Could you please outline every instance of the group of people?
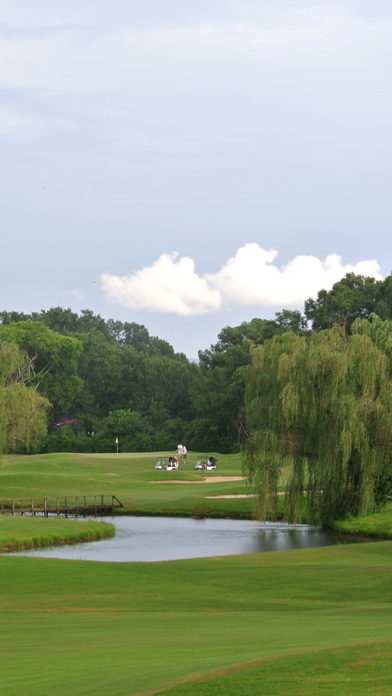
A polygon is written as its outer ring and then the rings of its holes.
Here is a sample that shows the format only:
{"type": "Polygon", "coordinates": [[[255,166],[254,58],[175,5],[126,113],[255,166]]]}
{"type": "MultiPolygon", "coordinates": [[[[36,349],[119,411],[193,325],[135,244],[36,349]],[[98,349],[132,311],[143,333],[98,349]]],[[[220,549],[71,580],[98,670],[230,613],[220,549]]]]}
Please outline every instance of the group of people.
{"type": "Polygon", "coordinates": [[[177,446],[178,459],[182,458],[181,459],[183,463],[184,462],[187,460],[188,450],[187,452],[187,447],[181,443],[177,446]]]}
{"type": "MultiPolygon", "coordinates": [[[[179,465],[180,458],[182,462],[185,462],[187,458],[188,453],[187,449],[185,445],[179,444],[177,447],[177,456],[170,456],[168,460],[169,467],[172,468],[178,469],[179,465]]],[[[165,468],[167,467],[162,467],[165,468]]]]}

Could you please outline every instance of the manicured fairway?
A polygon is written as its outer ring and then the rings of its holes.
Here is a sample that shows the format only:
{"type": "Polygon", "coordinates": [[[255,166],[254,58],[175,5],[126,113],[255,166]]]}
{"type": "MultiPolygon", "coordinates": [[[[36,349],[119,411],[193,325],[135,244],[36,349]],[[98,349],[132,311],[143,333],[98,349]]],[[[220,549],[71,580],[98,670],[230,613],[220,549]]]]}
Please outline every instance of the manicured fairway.
{"type": "MultiPolygon", "coordinates": [[[[374,696],[392,694],[392,541],[283,552],[146,564],[99,563],[9,556],[0,556],[0,693],[22,693],[26,696],[140,696],[164,691],[171,696],[207,696],[302,695],[374,696]]],[[[254,499],[207,499],[209,495],[234,495],[249,492],[244,481],[230,481],[229,477],[242,474],[239,456],[219,457],[218,473],[228,480],[203,482],[205,475],[194,472],[192,460],[177,472],[155,472],[155,455],[56,455],[5,458],[0,470],[0,497],[116,494],[130,512],[232,515],[250,517],[254,499]]],[[[0,520],[3,536],[15,535],[15,528],[31,534],[33,529],[48,535],[52,522],[71,527],[80,523],[67,520],[11,519],[0,520]]],[[[380,529],[386,534],[392,512],[383,513],[380,529]]],[[[362,529],[379,524],[371,518],[362,529]]]]}
{"type": "MultiPolygon", "coordinates": [[[[61,694],[95,694],[122,695],[147,693],[212,671],[261,659],[330,648],[336,649],[363,643],[377,643],[392,639],[392,541],[368,544],[236,557],[153,564],[105,564],[8,557],[0,558],[0,605],[2,625],[8,628],[0,633],[0,647],[3,658],[2,683],[5,690],[14,693],[22,687],[26,696],[61,694]]],[[[317,669],[318,658],[312,658],[313,669],[317,669]]]]}
{"type": "Polygon", "coordinates": [[[392,693],[392,675],[391,671],[392,653],[392,641],[383,643],[367,644],[348,648],[300,653],[288,658],[267,659],[256,666],[229,669],[224,672],[206,679],[191,680],[167,691],[161,692],[162,696],[244,696],[250,694],[269,696],[314,696],[318,694],[345,696],[381,696],[392,693]]]}
{"type": "Polygon", "coordinates": [[[241,477],[242,473],[240,455],[218,455],[218,468],[216,472],[198,472],[193,469],[198,457],[192,453],[187,464],[180,463],[179,471],[154,471],[157,455],[153,453],[139,454],[106,454],[100,455],[78,454],[55,454],[28,456],[5,456],[0,467],[0,498],[10,498],[51,496],[116,495],[123,504],[126,510],[133,513],[187,515],[194,511],[198,514],[213,516],[223,516],[252,517],[254,506],[254,498],[215,499],[211,500],[206,496],[246,494],[251,492],[244,480],[231,480],[232,476],[241,477]],[[227,481],[213,482],[216,475],[227,477],[227,481]]]}

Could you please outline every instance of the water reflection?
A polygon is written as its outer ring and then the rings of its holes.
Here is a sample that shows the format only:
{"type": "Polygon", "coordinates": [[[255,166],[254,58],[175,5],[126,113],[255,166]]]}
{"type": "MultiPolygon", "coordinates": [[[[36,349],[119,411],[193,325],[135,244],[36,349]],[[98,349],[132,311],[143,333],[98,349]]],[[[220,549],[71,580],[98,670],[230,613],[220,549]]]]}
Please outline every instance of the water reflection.
{"type": "Polygon", "coordinates": [[[119,516],[105,519],[116,525],[116,534],[115,538],[81,544],[21,552],[13,555],[22,555],[79,560],[123,562],[152,562],[159,561],[265,552],[313,547],[352,542],[356,540],[303,525],[292,526],[280,522],[274,523],[262,523],[253,521],[221,520],[180,518],[119,516]]]}

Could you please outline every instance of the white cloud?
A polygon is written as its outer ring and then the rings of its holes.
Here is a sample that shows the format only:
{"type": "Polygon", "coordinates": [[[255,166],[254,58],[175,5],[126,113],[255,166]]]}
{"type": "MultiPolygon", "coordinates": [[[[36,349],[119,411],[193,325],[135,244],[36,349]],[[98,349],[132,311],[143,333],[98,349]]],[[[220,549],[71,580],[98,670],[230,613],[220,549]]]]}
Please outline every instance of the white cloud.
{"type": "Polygon", "coordinates": [[[224,307],[243,306],[271,306],[298,307],[310,296],[315,297],[320,289],[328,290],[348,272],[374,277],[381,280],[377,260],[367,260],[344,265],[339,255],[332,254],[321,260],[314,256],[299,255],[282,267],[274,263],[278,255],[278,251],[262,249],[257,243],[249,243],[239,249],[234,257],[228,260],[218,273],[196,274],[194,261],[188,257],[178,258],[178,253],[163,254],[151,266],[145,267],[128,276],[102,275],[100,281],[108,301],[125,307],[186,316],[193,316],[213,313],[224,307]]]}
{"type": "Polygon", "coordinates": [[[177,253],[162,254],[152,266],[144,268],[129,276],[116,276],[105,274],[100,277],[103,290],[107,293],[108,300],[133,309],[141,309],[176,314],[184,316],[205,314],[217,311],[221,305],[221,298],[219,290],[212,287],[207,279],[199,277],[196,273],[194,261],[188,257],[183,257],[177,261],[177,253]]]}

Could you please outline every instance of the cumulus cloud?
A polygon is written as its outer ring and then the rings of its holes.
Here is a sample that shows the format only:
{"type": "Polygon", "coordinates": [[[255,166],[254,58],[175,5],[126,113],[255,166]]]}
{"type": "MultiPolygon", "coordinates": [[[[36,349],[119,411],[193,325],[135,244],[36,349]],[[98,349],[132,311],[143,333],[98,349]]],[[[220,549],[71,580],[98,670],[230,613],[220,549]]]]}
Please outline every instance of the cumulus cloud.
{"type": "Polygon", "coordinates": [[[153,264],[126,276],[103,274],[100,280],[108,301],[128,308],[175,314],[183,316],[193,316],[213,313],[225,307],[244,306],[272,307],[276,306],[295,307],[300,305],[310,296],[316,296],[320,289],[329,289],[348,272],[381,279],[379,265],[376,260],[366,260],[353,264],[343,264],[339,254],[331,254],[323,260],[311,255],[299,255],[281,267],[275,262],[279,253],[275,250],[266,250],[255,243],[249,243],[239,249],[233,258],[229,259],[219,271],[202,275],[197,274],[194,261],[188,257],[179,258],[178,253],[162,254],[153,264]]]}
{"type": "Polygon", "coordinates": [[[221,305],[221,296],[219,290],[212,287],[207,279],[196,275],[194,261],[188,257],[178,258],[178,254],[174,252],[170,254],[162,254],[153,265],[142,269],[129,276],[116,276],[105,274],[100,277],[103,290],[107,293],[108,300],[129,308],[140,309],[176,314],[184,316],[205,314],[217,311],[221,305]]]}

